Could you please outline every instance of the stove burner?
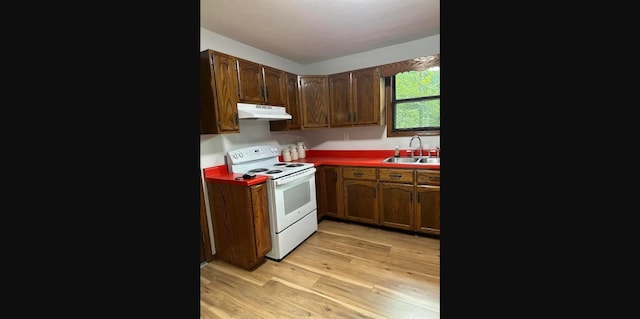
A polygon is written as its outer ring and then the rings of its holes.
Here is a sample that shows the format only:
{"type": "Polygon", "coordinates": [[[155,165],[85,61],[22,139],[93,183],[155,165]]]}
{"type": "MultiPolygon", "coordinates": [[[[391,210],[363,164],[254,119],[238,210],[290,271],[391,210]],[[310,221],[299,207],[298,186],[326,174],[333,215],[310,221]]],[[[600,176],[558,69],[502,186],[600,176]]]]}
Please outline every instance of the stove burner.
{"type": "Polygon", "coordinates": [[[274,166],[280,166],[287,165],[287,163],[278,163],[274,164],[274,166]]]}
{"type": "Polygon", "coordinates": [[[280,173],[283,171],[281,170],[270,170],[265,173],[267,174],[275,174],[280,173]]]}
{"type": "Polygon", "coordinates": [[[266,168],[258,168],[250,170],[247,172],[251,173],[258,172],[263,172],[269,170],[266,168]]]}
{"type": "Polygon", "coordinates": [[[285,166],[287,167],[295,167],[304,166],[304,164],[298,163],[294,163],[296,164],[291,164],[285,166]]]}

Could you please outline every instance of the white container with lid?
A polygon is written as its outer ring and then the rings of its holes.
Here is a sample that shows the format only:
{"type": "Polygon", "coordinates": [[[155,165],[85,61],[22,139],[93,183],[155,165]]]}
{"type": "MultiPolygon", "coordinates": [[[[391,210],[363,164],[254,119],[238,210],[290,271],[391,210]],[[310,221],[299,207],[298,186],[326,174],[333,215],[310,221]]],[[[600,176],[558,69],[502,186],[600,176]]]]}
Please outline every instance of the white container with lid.
{"type": "Polygon", "coordinates": [[[288,148],[287,148],[282,151],[282,153],[283,161],[288,162],[290,162],[292,159],[291,153],[290,152],[288,148]]]}
{"type": "Polygon", "coordinates": [[[299,158],[299,154],[298,154],[296,146],[291,146],[290,152],[292,161],[293,160],[297,160],[299,158]]]}
{"type": "Polygon", "coordinates": [[[306,153],[305,149],[304,142],[297,142],[297,147],[298,157],[300,158],[304,158],[306,157],[306,153]]]}

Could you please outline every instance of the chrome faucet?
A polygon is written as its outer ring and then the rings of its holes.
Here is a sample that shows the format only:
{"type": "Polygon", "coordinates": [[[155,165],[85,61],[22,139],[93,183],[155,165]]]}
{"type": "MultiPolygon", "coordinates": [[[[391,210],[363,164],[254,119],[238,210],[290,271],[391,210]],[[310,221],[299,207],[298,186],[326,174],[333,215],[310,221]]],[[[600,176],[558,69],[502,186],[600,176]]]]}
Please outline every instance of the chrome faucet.
{"type": "MultiPolygon", "coordinates": [[[[422,159],[423,155],[422,147],[422,143],[421,138],[417,135],[416,135],[412,137],[409,144],[409,148],[411,148],[411,147],[413,140],[417,138],[419,142],[419,152],[420,150],[419,156],[419,160],[422,159]]],[[[412,148],[411,155],[412,160],[414,157],[414,151],[412,148]]]]}

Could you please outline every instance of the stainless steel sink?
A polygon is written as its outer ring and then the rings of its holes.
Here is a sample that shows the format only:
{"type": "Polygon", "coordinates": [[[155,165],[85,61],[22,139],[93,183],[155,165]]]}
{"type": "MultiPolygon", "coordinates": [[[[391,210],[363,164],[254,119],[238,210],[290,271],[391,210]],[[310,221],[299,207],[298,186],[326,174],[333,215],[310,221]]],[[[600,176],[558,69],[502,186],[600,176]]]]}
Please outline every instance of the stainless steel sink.
{"type": "Polygon", "coordinates": [[[440,157],[428,157],[426,158],[424,157],[418,161],[418,163],[425,164],[440,164],[440,157]]]}
{"type": "Polygon", "coordinates": [[[387,157],[389,158],[385,158],[382,162],[389,163],[406,163],[413,164],[417,163],[418,159],[417,158],[403,157],[387,157]]]}
{"type": "Polygon", "coordinates": [[[425,157],[421,158],[401,157],[388,157],[381,161],[384,163],[408,164],[439,164],[440,162],[440,158],[438,157],[425,157]]]}

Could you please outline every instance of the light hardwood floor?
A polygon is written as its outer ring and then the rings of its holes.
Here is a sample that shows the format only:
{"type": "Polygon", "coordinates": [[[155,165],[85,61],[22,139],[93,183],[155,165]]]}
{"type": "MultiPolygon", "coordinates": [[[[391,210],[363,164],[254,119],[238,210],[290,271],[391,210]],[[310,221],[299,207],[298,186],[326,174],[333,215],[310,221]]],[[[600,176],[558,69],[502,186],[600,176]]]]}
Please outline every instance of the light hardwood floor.
{"type": "Polygon", "coordinates": [[[407,234],[323,219],[318,226],[318,230],[301,245],[279,262],[268,260],[251,272],[217,259],[201,267],[200,284],[201,318],[299,318],[303,317],[326,318],[440,318],[440,239],[407,234]]]}

